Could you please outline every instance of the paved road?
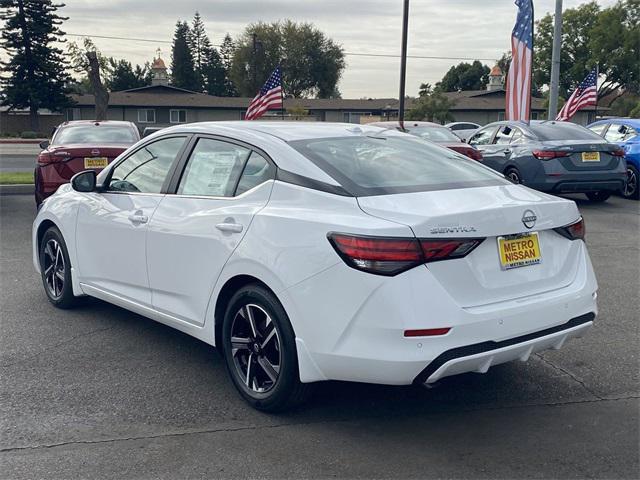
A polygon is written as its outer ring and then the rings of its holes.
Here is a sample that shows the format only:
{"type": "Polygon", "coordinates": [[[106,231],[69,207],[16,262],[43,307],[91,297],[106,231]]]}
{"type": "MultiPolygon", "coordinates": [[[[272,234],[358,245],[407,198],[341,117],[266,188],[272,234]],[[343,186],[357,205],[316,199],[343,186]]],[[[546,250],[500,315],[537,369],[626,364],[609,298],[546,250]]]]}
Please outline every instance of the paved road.
{"type": "Polygon", "coordinates": [[[49,305],[30,263],[30,226],[34,212],[32,196],[0,197],[0,478],[84,478],[323,477],[593,478],[637,478],[639,474],[639,338],[640,204],[616,198],[603,205],[579,204],[587,221],[588,242],[600,284],[600,315],[591,333],[560,350],[533,357],[529,362],[496,366],[485,375],[471,374],[446,379],[433,390],[338,383],[325,384],[306,409],[283,415],[265,415],[249,409],[235,394],[215,349],[159,324],[96,300],[70,312],[57,311],[49,305]]]}
{"type": "Polygon", "coordinates": [[[37,155],[23,154],[0,154],[0,172],[32,172],[34,169],[37,155]]]}

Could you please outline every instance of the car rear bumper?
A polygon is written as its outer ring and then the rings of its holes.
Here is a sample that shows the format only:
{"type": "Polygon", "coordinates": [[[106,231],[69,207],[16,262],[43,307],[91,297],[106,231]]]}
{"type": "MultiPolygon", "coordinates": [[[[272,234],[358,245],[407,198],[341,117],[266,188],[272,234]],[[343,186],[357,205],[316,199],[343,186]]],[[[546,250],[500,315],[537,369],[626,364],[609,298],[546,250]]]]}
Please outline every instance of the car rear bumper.
{"type": "Polygon", "coordinates": [[[537,351],[560,347],[567,339],[580,335],[588,329],[597,314],[596,296],[597,284],[587,252],[583,246],[580,261],[574,279],[566,286],[503,301],[474,306],[461,307],[426,267],[417,267],[396,277],[381,277],[360,273],[341,263],[278,294],[291,319],[297,339],[301,381],[339,380],[396,385],[407,385],[415,382],[434,381],[445,376],[466,372],[484,372],[492,365],[518,359],[524,360],[537,351]],[[451,328],[444,336],[404,337],[406,329],[451,328]]]}
{"type": "Polygon", "coordinates": [[[560,349],[568,339],[581,337],[593,324],[595,313],[588,313],[570,320],[565,324],[499,342],[490,341],[461,347],[444,352],[435,359],[414,379],[414,383],[433,383],[444,377],[469,372],[486,373],[491,366],[516,360],[527,361],[531,354],[550,349],[560,349]]]}

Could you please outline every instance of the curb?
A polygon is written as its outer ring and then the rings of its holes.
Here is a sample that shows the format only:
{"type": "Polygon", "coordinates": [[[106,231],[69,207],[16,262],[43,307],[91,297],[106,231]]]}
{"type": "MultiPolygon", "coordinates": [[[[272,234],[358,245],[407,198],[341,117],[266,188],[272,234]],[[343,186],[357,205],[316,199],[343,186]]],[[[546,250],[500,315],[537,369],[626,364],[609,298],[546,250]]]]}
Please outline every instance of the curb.
{"type": "Polygon", "coordinates": [[[0,185],[0,196],[9,195],[25,195],[34,194],[34,190],[35,188],[34,184],[17,184],[15,185],[0,185]]]}

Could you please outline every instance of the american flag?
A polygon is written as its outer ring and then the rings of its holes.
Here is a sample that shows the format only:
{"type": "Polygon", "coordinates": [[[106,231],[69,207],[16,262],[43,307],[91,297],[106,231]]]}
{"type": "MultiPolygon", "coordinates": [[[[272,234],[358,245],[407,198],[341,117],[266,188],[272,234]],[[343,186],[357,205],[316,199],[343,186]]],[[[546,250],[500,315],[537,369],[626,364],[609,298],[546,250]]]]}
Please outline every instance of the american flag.
{"type": "Polygon", "coordinates": [[[279,65],[273,72],[267,81],[259,91],[250,104],[245,115],[245,120],[254,120],[262,116],[269,108],[283,108],[282,93],[281,71],[279,65]]]}
{"type": "Polygon", "coordinates": [[[530,118],[532,65],[533,47],[533,5],[532,0],[516,0],[515,4],[519,7],[516,23],[512,31],[512,59],[507,77],[506,98],[506,119],[511,120],[528,122],[530,118]]]}
{"type": "Polygon", "coordinates": [[[556,118],[559,121],[567,121],[571,119],[578,110],[586,106],[597,104],[597,82],[598,72],[596,66],[586,77],[572,94],[561,110],[556,118]]]}

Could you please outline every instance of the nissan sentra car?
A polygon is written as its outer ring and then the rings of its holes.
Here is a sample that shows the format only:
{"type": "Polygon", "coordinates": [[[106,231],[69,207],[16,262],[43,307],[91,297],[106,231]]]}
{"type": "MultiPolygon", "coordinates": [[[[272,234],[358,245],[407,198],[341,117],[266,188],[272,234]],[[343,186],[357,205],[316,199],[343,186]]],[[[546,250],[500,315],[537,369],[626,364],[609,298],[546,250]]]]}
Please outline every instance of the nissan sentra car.
{"type": "Polygon", "coordinates": [[[82,295],[96,297],[175,328],[220,349],[230,377],[242,397],[258,410],[277,411],[302,403],[317,381],[340,380],[394,385],[431,384],[447,376],[468,372],[486,372],[491,366],[514,360],[526,361],[534,352],[560,348],[569,339],[580,336],[595,322],[597,284],[584,240],[584,224],[575,203],[514,184],[480,163],[448,149],[392,129],[342,124],[270,122],[195,123],[164,129],[136,143],[101,172],[82,171],[43,203],[33,224],[33,259],[49,301],[59,308],[71,308],[82,295]]]}

